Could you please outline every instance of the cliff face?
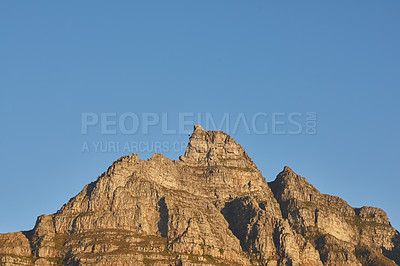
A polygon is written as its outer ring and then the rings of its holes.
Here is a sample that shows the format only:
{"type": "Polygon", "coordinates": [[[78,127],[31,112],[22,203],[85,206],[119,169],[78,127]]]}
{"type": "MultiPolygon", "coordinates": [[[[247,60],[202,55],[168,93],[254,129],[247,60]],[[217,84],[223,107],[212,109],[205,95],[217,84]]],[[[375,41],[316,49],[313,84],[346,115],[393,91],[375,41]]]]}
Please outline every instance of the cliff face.
{"type": "Polygon", "coordinates": [[[322,194],[304,179],[296,174],[287,166],[272,183],[267,183],[254,163],[241,146],[224,132],[206,131],[196,125],[185,154],[179,161],[173,161],[157,153],[145,162],[135,154],[122,157],[116,161],[94,182],[85,186],[82,191],[62,207],[56,214],[39,216],[35,226],[31,231],[4,234],[0,234],[0,264],[39,265],[63,264],[134,265],[393,265],[400,264],[400,235],[390,224],[384,211],[373,207],[352,208],[343,200],[337,197],[322,194]]]}

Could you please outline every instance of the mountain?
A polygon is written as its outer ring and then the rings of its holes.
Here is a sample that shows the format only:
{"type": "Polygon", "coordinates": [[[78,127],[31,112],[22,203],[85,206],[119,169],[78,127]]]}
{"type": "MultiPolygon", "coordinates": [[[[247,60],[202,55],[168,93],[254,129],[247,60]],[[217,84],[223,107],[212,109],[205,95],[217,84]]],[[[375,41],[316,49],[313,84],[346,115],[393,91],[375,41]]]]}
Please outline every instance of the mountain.
{"type": "Polygon", "coordinates": [[[268,183],[244,149],[226,133],[217,131],[206,131],[200,126],[195,126],[184,155],[177,161],[173,161],[160,154],[155,154],[145,162],[135,154],[122,157],[116,161],[95,181],[87,185],[55,214],[39,216],[33,230],[0,235],[0,261],[2,265],[83,265],[87,264],[104,265],[393,265],[400,264],[400,234],[391,226],[384,210],[372,207],[353,208],[339,197],[322,194],[302,177],[286,166],[273,182],[268,183]]]}

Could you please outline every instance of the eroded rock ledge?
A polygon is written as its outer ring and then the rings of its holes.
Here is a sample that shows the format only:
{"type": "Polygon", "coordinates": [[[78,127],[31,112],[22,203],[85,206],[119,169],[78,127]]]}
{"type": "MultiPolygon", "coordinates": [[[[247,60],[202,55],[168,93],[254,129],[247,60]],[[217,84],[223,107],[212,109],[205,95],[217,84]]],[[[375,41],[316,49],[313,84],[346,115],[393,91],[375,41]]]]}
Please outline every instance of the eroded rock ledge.
{"type": "Polygon", "coordinates": [[[371,207],[353,208],[338,197],[322,194],[303,178],[286,166],[273,182],[267,183],[245,150],[224,132],[206,131],[200,126],[195,126],[186,151],[179,161],[173,161],[160,154],[155,154],[145,162],[135,154],[122,157],[116,161],[95,181],[87,185],[55,214],[39,216],[32,231],[0,234],[0,265],[84,265],[88,264],[111,265],[393,265],[400,264],[400,234],[390,225],[387,215],[383,210],[371,207]]]}

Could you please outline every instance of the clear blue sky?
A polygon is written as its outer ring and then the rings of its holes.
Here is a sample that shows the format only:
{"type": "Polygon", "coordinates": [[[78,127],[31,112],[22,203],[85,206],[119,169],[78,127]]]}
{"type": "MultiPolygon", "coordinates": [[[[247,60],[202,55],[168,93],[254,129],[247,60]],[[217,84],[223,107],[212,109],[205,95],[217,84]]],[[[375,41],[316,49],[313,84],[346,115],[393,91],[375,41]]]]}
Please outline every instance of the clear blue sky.
{"type": "MultiPolygon", "coordinates": [[[[399,189],[400,185],[399,160],[400,36],[400,1],[101,1],[0,1],[0,61],[1,155],[0,232],[32,229],[38,215],[54,213],[125,152],[82,152],[82,143],[99,141],[116,142],[187,142],[187,134],[162,135],[162,124],[150,128],[149,134],[103,134],[98,126],[89,128],[88,134],[82,134],[81,113],[116,113],[118,117],[126,112],[168,114],[168,129],[177,129],[179,112],[204,113],[208,112],[217,120],[227,113],[234,117],[241,113],[251,118],[256,113],[317,113],[317,131],[316,135],[298,134],[248,134],[242,125],[232,136],[247,150],[269,182],[287,165],[306,178],[322,192],[342,197],[353,206],[371,205],[383,208],[396,228],[400,229],[399,189]]],[[[165,155],[177,160],[179,153],[169,151],[165,155]]],[[[151,157],[151,152],[141,152],[140,158],[151,157]]]]}

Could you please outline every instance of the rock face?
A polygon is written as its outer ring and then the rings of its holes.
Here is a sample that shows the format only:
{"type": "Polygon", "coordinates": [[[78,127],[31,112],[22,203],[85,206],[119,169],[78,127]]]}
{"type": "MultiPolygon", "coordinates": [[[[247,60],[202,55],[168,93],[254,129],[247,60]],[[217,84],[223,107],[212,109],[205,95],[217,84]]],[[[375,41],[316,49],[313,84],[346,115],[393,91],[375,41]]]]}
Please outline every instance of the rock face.
{"type": "Polygon", "coordinates": [[[146,161],[140,160],[137,154],[125,156],[117,160],[94,182],[87,185],[55,214],[39,216],[34,228],[30,231],[4,234],[0,234],[0,264],[39,265],[84,265],[88,264],[105,265],[393,265],[400,264],[400,235],[390,224],[386,214],[383,210],[371,207],[353,208],[340,198],[322,194],[303,178],[293,172],[289,167],[285,167],[273,182],[267,183],[261,173],[242,147],[224,132],[206,131],[200,126],[195,126],[185,154],[177,161],[173,161],[160,154],[155,154],[146,161]]]}

